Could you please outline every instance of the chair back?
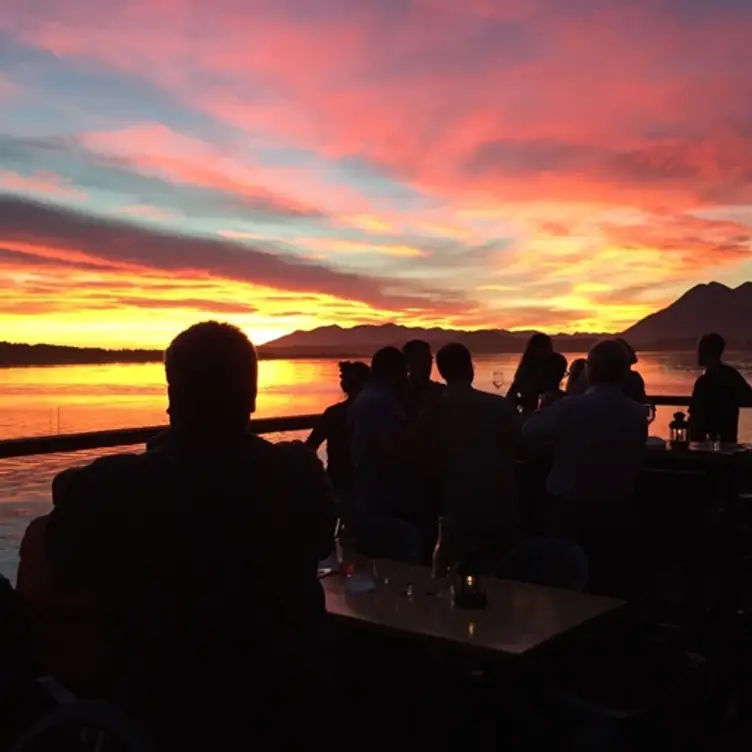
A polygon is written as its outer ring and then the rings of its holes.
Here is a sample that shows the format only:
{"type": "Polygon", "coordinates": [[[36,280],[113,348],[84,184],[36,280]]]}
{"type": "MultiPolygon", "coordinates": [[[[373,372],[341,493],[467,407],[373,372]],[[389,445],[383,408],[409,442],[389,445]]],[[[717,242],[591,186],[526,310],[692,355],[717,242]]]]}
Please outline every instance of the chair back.
{"type": "Polygon", "coordinates": [[[546,586],[576,591],[582,591],[588,582],[589,563],[587,556],[581,547],[574,543],[565,539],[553,536],[536,536],[517,546],[502,560],[499,575],[505,578],[546,586]]]}
{"type": "Polygon", "coordinates": [[[95,752],[156,752],[155,746],[149,737],[120,710],[102,701],[79,701],[57,708],[36,722],[11,745],[9,752],[51,752],[63,749],[73,752],[78,750],[95,752]]]}

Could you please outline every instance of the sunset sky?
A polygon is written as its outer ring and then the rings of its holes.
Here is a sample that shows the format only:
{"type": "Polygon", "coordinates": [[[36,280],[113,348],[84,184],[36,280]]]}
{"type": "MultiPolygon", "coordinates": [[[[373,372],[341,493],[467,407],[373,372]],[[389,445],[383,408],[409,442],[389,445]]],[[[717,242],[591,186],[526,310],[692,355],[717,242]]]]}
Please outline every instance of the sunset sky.
{"type": "Polygon", "coordinates": [[[185,325],[209,317],[238,322],[259,344],[301,327],[395,321],[406,324],[581,331],[619,331],[697,283],[714,279],[734,286],[752,275],[752,4],[748,0],[210,0],[15,0],[0,7],[0,340],[117,346],[162,346],[185,325]]]}

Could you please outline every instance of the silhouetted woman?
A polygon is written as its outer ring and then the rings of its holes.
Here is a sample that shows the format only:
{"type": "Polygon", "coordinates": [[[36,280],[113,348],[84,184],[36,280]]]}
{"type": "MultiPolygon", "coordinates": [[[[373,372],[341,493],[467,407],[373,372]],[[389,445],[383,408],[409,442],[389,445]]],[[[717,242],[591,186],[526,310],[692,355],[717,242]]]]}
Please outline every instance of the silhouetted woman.
{"type": "Polygon", "coordinates": [[[564,355],[557,353],[552,353],[545,361],[542,368],[542,393],[540,401],[540,408],[544,408],[554,404],[567,395],[561,388],[561,383],[567,372],[567,361],[564,355]]]}
{"type": "Polygon", "coordinates": [[[315,451],[326,441],[327,445],[327,472],[340,500],[345,501],[351,492],[353,479],[353,470],[350,452],[350,437],[347,417],[350,406],[355,398],[359,395],[370,376],[370,368],[365,363],[359,362],[344,361],[339,363],[340,375],[340,387],[346,396],[345,400],[327,408],[305,442],[307,446],[315,451]]]}
{"type": "Polygon", "coordinates": [[[530,338],[520,360],[514,379],[507,396],[522,414],[528,414],[533,412],[537,409],[542,391],[542,373],[543,365],[549,356],[554,352],[552,339],[547,335],[542,333],[535,333],[530,338]]]}
{"type": "Polygon", "coordinates": [[[587,391],[588,385],[587,374],[586,370],[587,362],[585,358],[578,358],[572,362],[569,371],[569,376],[567,382],[565,391],[568,396],[572,396],[582,394],[587,391]]]}

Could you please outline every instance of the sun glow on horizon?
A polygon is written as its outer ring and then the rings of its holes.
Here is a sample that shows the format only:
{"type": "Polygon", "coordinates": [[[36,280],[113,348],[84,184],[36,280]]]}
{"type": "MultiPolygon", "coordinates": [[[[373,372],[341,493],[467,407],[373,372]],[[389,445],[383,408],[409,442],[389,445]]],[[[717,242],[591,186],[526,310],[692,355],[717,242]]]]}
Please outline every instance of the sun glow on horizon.
{"type": "Polygon", "coordinates": [[[729,0],[708,3],[584,0],[582,14],[573,14],[558,1],[406,0],[399,4],[360,0],[343,16],[333,4],[297,0],[116,2],[47,0],[37,4],[0,3],[0,29],[5,57],[0,83],[3,124],[0,142],[0,340],[111,347],[162,347],[186,325],[210,318],[234,322],[259,345],[299,329],[394,322],[424,328],[532,330],[557,333],[622,331],[699,283],[715,279],[733,286],[752,276],[752,110],[741,71],[752,69],[752,4],[729,0]]]}

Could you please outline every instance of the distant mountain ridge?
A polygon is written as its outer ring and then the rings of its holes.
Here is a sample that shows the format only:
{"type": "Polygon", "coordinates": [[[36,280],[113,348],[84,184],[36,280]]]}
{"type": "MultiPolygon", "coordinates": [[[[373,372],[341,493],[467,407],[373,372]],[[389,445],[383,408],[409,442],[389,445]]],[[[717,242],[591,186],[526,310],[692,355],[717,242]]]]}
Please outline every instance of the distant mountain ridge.
{"type": "Polygon", "coordinates": [[[635,347],[665,349],[681,344],[694,346],[699,337],[710,332],[716,332],[722,335],[731,347],[747,349],[752,343],[752,282],[748,281],[734,288],[715,282],[700,284],[690,289],[674,302],[665,308],[647,316],[627,329],[623,334],[635,347]]]}
{"type": "MultiPolygon", "coordinates": [[[[388,346],[400,347],[411,339],[426,340],[435,349],[449,342],[462,342],[475,354],[510,353],[521,352],[531,332],[512,332],[501,329],[477,330],[473,331],[448,329],[437,327],[430,328],[412,327],[394,324],[361,325],[345,329],[337,325],[321,327],[308,331],[297,331],[259,347],[259,353],[266,357],[363,357],[372,355],[375,350],[388,346]]],[[[553,339],[562,348],[586,350],[596,341],[606,335],[597,333],[566,335],[554,335],[553,339]]]]}
{"type": "MultiPolygon", "coordinates": [[[[723,334],[730,348],[752,350],[752,280],[733,288],[716,282],[696,285],[670,305],[640,320],[621,334],[638,350],[674,350],[693,349],[700,335],[713,331],[723,334]]],[[[382,325],[363,325],[347,328],[336,325],[321,327],[308,331],[296,331],[257,348],[262,359],[303,358],[370,357],[375,350],[388,345],[401,346],[410,339],[425,339],[435,349],[450,341],[463,342],[474,354],[520,353],[532,331],[510,331],[502,329],[469,330],[411,327],[389,323],[382,325]]],[[[162,362],[163,351],[144,349],[112,350],[101,348],[83,348],[42,344],[34,345],[0,342],[0,367],[46,365],[162,362]]],[[[586,351],[597,339],[616,335],[604,333],[553,334],[557,348],[566,351],[586,351]]]]}
{"type": "MultiPolygon", "coordinates": [[[[731,348],[752,350],[752,282],[748,281],[735,288],[715,282],[696,285],[667,307],[647,316],[620,334],[596,333],[581,333],[552,335],[558,349],[586,351],[598,339],[610,336],[623,336],[636,348],[644,350],[681,350],[694,348],[700,335],[713,331],[722,334],[731,348]]],[[[259,351],[267,357],[363,357],[372,354],[378,348],[391,345],[400,346],[410,339],[425,339],[435,348],[450,341],[463,342],[476,354],[520,353],[532,331],[511,331],[500,329],[474,331],[409,327],[392,324],[355,326],[347,329],[336,325],[323,327],[308,331],[298,331],[262,346],[259,351]]]]}

